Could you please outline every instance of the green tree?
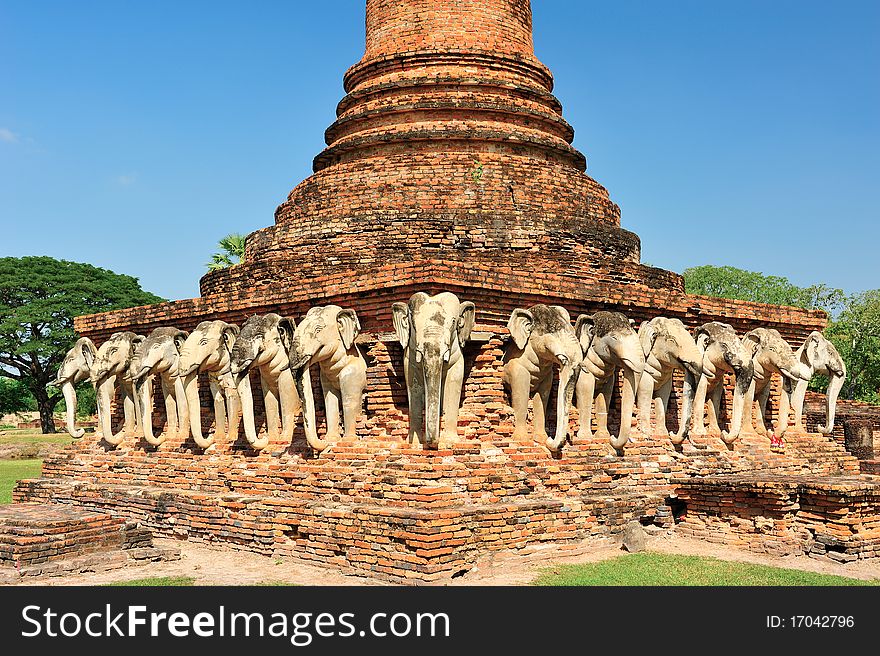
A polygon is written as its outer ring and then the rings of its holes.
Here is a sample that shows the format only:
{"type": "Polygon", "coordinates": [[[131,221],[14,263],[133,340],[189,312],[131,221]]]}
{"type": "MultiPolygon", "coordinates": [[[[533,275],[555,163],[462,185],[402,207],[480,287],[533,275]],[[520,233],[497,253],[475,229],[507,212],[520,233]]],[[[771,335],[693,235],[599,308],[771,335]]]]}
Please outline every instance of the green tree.
{"type": "Polygon", "coordinates": [[[880,403],[880,288],[851,296],[846,301],[842,310],[826,331],[827,336],[835,345],[847,365],[847,380],[841,395],[847,398],[880,403]]]}
{"type": "Polygon", "coordinates": [[[207,265],[208,271],[214,271],[230,267],[244,260],[246,236],[238,233],[234,233],[226,236],[217,243],[222,252],[213,254],[212,259],[207,265]]]}
{"type": "Polygon", "coordinates": [[[56,432],[52,414],[62,395],[49,386],[64,356],[75,340],[73,321],[75,316],[162,302],[162,298],[144,291],[135,278],[85,264],[44,257],[0,258],[0,376],[19,381],[26,386],[36,400],[43,433],[56,432]]]}
{"type": "Polygon", "coordinates": [[[778,276],[769,276],[759,272],[748,271],[729,266],[718,266],[706,265],[686,269],[683,273],[685,288],[688,293],[811,309],[821,309],[831,315],[842,306],[846,297],[843,291],[820,284],[807,287],[799,287],[790,282],[787,278],[778,276]]]}
{"type": "Polygon", "coordinates": [[[19,380],[14,380],[7,378],[0,378],[0,415],[20,412],[36,410],[36,401],[26,385],[19,380]]]}

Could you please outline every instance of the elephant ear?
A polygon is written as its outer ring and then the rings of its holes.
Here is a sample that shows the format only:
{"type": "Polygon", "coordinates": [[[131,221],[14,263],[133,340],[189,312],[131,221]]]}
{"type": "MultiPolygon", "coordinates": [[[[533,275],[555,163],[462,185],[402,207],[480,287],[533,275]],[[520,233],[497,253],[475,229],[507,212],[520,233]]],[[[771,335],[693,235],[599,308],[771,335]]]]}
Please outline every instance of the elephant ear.
{"type": "Polygon", "coordinates": [[[807,363],[811,368],[816,369],[818,368],[821,360],[820,345],[823,338],[821,334],[814,330],[807,339],[803,353],[807,363]]]}
{"type": "Polygon", "coordinates": [[[595,326],[593,316],[581,313],[577,318],[575,326],[575,332],[584,353],[588,351],[591,345],[595,335],[595,326]]]}
{"type": "Polygon", "coordinates": [[[277,328],[280,340],[286,352],[289,352],[296,326],[295,319],[288,317],[283,317],[278,320],[277,328]]]}
{"type": "Polygon", "coordinates": [[[142,335],[136,335],[131,338],[130,347],[130,354],[132,358],[146,339],[146,337],[142,335]]]}
{"type": "Polygon", "coordinates": [[[526,346],[533,328],[534,320],[532,313],[524,309],[515,309],[512,313],[507,326],[512,338],[518,349],[524,349],[526,346]]]}
{"type": "Polygon", "coordinates": [[[221,333],[221,339],[227,350],[231,352],[234,344],[240,332],[240,328],[236,325],[232,324],[227,324],[223,329],[221,333]]]}
{"type": "Polygon", "coordinates": [[[471,333],[475,324],[475,306],[472,302],[467,301],[460,303],[456,327],[459,343],[462,347],[470,338],[471,333]]]}
{"type": "Polygon", "coordinates": [[[551,306],[551,307],[567,324],[571,325],[571,318],[569,313],[565,307],[557,305],[551,306]]]}
{"type": "Polygon", "coordinates": [[[87,338],[83,338],[80,342],[80,353],[83,360],[90,369],[93,367],[97,354],[97,350],[93,342],[87,338]]]}
{"type": "Polygon", "coordinates": [[[392,305],[392,315],[394,327],[400,345],[405,348],[409,344],[410,324],[409,306],[405,303],[397,302],[392,305]]]}
{"type": "Polygon", "coordinates": [[[644,355],[647,358],[652,350],[658,334],[657,325],[657,319],[649,321],[643,321],[638,330],[639,339],[644,355]]]}
{"type": "Polygon", "coordinates": [[[750,355],[754,356],[762,344],[762,335],[756,331],[749,331],[743,339],[743,344],[750,355]]]}
{"type": "Polygon", "coordinates": [[[340,336],[344,346],[347,350],[351,348],[360,332],[361,328],[356,312],[352,309],[344,309],[337,312],[336,319],[340,336]]]}

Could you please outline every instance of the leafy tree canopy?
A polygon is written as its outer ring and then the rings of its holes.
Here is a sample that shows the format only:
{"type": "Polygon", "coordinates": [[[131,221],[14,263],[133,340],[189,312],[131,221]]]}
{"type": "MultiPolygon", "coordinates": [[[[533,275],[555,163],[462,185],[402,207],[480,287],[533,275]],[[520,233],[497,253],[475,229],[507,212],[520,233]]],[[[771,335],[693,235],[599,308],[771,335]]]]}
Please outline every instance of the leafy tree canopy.
{"type": "Polygon", "coordinates": [[[55,432],[51,414],[60,397],[58,393],[50,395],[47,385],[53,379],[64,356],[75,340],[73,321],[75,316],[162,302],[162,298],[142,290],[136,278],[119,274],[87,264],[71,262],[47,257],[0,258],[0,376],[20,381],[28,387],[38,404],[44,432],[55,432]]]}
{"type": "Polygon", "coordinates": [[[769,276],[759,272],[748,271],[729,266],[719,266],[705,265],[686,269],[683,273],[685,288],[688,293],[811,309],[822,309],[831,315],[844,304],[846,296],[842,290],[819,284],[807,287],[800,287],[790,282],[787,278],[778,276],[769,276]]]}
{"type": "Polygon", "coordinates": [[[869,291],[849,297],[838,317],[828,325],[825,333],[835,345],[847,365],[847,380],[842,394],[847,398],[880,403],[880,289],[869,291]]]}
{"type": "Polygon", "coordinates": [[[226,236],[218,242],[218,246],[221,250],[221,252],[213,254],[212,259],[207,265],[208,271],[214,271],[230,267],[243,261],[245,252],[245,248],[246,236],[238,233],[233,233],[226,236]]]}

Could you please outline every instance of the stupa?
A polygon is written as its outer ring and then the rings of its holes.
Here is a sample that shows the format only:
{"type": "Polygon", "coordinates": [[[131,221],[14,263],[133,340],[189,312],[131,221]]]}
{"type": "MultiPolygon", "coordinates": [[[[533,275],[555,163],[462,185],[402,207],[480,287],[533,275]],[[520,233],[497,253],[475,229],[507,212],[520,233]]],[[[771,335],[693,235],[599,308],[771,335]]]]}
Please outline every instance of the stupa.
{"type": "Polygon", "coordinates": [[[742,438],[731,450],[716,437],[695,437],[691,448],[677,451],[668,440],[641,440],[619,455],[604,440],[577,440],[556,457],[540,445],[512,440],[512,413],[500,374],[511,310],[539,303],[564,306],[572,315],[601,309],[622,311],[637,322],[660,315],[680,318],[688,327],[719,319],[742,331],[759,326],[778,329],[793,345],[826,324],[823,312],[687,295],[680,275],[641,264],[639,237],[621,227],[620,210],[603,187],[586,174],[586,158],[572,146],[573,134],[554,95],[551,72],[534,57],[530,0],[366,0],[366,54],[344,76],[345,93],[310,176],[276,209],[274,225],[248,235],[244,263],[203,276],[199,298],[76,318],[76,331],[100,343],[121,329],[144,334],[161,325],[189,330],[207,318],[241,324],[248,316],[270,312],[299,319],[311,306],[333,304],[357,310],[362,330],[357,342],[368,358],[367,401],[355,440],[341,440],[316,457],[305,445],[302,429],[256,453],[245,440],[219,442],[205,452],[191,441],[170,439],[158,448],[130,436],[113,449],[90,435],[44,463],[43,478],[19,484],[16,500],[75,504],[120,514],[162,535],[214,542],[262,553],[308,559],[396,581],[430,581],[462,573],[491,551],[562,542],[615,533],[633,519],[667,528],[689,515],[691,529],[780,549],[809,550],[825,544],[859,558],[876,555],[880,538],[841,524],[841,511],[872,527],[877,524],[877,486],[858,476],[859,464],[835,441],[815,435],[792,436],[784,455],[771,453],[766,438],[742,438]],[[400,345],[393,334],[391,305],[419,291],[434,293],[447,290],[476,305],[476,328],[467,347],[459,442],[430,452],[406,443],[408,409],[400,345]],[[770,529],[737,515],[744,512],[771,517],[770,529]],[[810,498],[810,512],[798,514],[794,497],[810,498]],[[743,497],[755,499],[744,511],[743,497]]]}

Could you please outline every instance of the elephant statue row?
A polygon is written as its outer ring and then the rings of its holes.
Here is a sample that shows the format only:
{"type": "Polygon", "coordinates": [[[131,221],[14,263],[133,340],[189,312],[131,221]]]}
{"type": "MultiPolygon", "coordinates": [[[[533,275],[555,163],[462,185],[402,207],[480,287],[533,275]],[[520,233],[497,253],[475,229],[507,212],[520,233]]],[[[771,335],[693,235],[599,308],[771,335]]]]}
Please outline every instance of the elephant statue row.
{"type": "MultiPolygon", "coordinates": [[[[680,319],[657,317],[638,326],[620,312],[599,311],[572,319],[566,308],[541,304],[512,310],[507,326],[511,338],[503,357],[502,380],[510,392],[515,440],[528,440],[527,415],[531,399],[535,440],[557,453],[568,442],[571,407],[576,402],[579,419],[577,439],[606,439],[619,454],[635,436],[668,436],[676,446],[692,435],[717,434],[730,446],[743,433],[767,434],[767,407],[773,373],[783,377],[783,393],[773,425],[784,434],[792,410],[795,430],[803,431],[803,403],[808,382],[817,372],[829,376],[827,419],[820,432],[833,432],[836,401],[846,375],[846,367],[832,344],[817,331],[795,352],[775,329],[755,328],[740,338],[729,324],[713,321],[689,331],[680,319]],[[676,370],[683,374],[681,413],[677,432],[667,431],[667,417],[676,370]],[[623,378],[618,435],[610,435],[607,418],[619,376],[623,378]],[[724,431],[720,426],[726,372],[735,378],[730,419],[724,431]],[[554,435],[547,435],[547,416],[554,380],[558,382],[554,435]],[[631,429],[636,411],[638,431],[631,429]]],[[[259,452],[275,440],[291,441],[300,413],[307,443],[318,454],[342,436],[354,440],[367,384],[367,364],[356,343],[361,327],[355,310],[329,305],[311,308],[299,323],[274,313],[249,317],[241,327],[220,320],[202,321],[190,333],[171,327],[158,327],[145,337],[131,332],[116,332],[98,348],[87,338],[79,339],[63,360],[54,383],[61,387],[67,407],[67,431],[76,439],[85,433],[75,425],[76,385],[89,379],[97,391],[99,430],[105,442],[115,447],[127,436],[138,436],[157,447],[171,436],[207,449],[219,441],[237,441],[241,423],[249,446],[259,452]],[[206,373],[213,402],[213,433],[204,435],[198,375],[206,373]],[[310,369],[318,366],[327,424],[325,438],[319,438],[310,369]],[[153,435],[153,386],[158,379],[165,408],[166,428],[161,435],[153,435]],[[250,372],[259,377],[266,419],[265,434],[257,430],[250,372]],[[124,419],[122,431],[112,433],[112,401],[121,393],[124,419]]],[[[464,348],[475,326],[475,305],[446,291],[433,296],[418,291],[405,303],[392,304],[393,331],[403,351],[403,370],[409,406],[409,442],[431,449],[456,438],[465,372],[464,348]]]]}

